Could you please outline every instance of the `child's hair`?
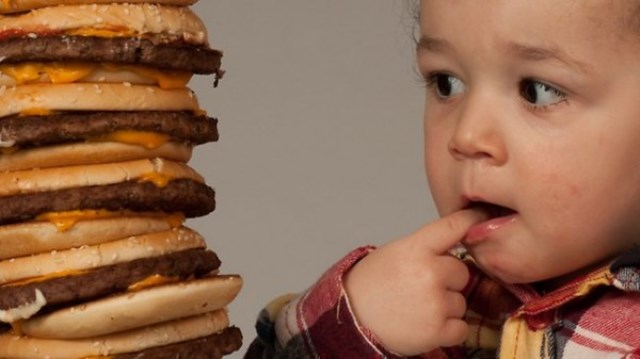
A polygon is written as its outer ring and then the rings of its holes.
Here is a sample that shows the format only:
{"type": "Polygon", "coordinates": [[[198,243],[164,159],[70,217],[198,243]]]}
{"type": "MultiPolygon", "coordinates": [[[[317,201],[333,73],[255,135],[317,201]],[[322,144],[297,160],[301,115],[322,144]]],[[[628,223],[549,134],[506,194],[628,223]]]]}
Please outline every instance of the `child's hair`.
{"type": "Polygon", "coordinates": [[[406,13],[410,20],[410,25],[408,26],[409,32],[417,45],[418,40],[420,36],[420,0],[405,0],[405,7],[406,13]]]}

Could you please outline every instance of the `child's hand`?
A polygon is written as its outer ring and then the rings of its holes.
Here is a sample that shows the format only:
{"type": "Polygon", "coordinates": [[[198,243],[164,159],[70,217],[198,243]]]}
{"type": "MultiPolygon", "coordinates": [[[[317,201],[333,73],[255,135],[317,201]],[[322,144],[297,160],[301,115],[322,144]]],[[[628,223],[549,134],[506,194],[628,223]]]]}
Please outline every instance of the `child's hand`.
{"type": "Polygon", "coordinates": [[[467,324],[461,319],[466,311],[466,301],[460,292],[466,285],[469,275],[466,265],[446,252],[463,238],[472,225],[485,219],[483,214],[471,209],[456,212],[422,228],[412,235],[389,243],[372,252],[352,268],[345,278],[345,286],[358,322],[373,332],[378,340],[388,349],[396,353],[408,356],[422,354],[439,347],[454,346],[465,341],[468,329],[467,324]]]}

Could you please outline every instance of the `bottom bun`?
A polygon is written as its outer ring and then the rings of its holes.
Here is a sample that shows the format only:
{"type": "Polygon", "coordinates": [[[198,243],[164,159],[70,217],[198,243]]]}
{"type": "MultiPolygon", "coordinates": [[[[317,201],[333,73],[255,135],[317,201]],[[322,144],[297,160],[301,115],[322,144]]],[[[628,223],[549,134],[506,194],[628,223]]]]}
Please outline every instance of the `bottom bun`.
{"type": "Polygon", "coordinates": [[[147,327],[104,336],[79,340],[59,340],[32,338],[25,336],[17,336],[7,333],[0,335],[0,357],[18,359],[42,358],[59,359],[74,359],[105,356],[118,358],[117,354],[135,353],[152,348],[174,344],[208,336],[219,333],[229,326],[227,311],[223,309],[200,315],[147,327]]]}
{"type": "Polygon", "coordinates": [[[21,325],[22,332],[30,337],[56,339],[72,339],[89,338],[123,331],[199,314],[223,308],[235,298],[242,285],[242,278],[234,275],[223,275],[149,288],[135,292],[131,292],[63,309],[24,321],[21,325]]]}

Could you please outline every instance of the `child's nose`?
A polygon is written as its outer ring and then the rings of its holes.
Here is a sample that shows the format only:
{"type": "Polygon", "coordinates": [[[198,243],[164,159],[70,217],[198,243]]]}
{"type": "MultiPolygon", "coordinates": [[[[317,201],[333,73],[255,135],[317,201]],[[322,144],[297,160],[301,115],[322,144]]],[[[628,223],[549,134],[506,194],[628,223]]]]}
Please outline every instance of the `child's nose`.
{"type": "Polygon", "coordinates": [[[507,161],[508,155],[503,136],[503,130],[500,126],[500,111],[496,109],[489,102],[478,99],[475,101],[468,101],[466,105],[461,110],[460,114],[457,119],[453,133],[448,144],[448,149],[451,155],[457,160],[473,159],[485,161],[494,165],[501,165],[507,161]]]}

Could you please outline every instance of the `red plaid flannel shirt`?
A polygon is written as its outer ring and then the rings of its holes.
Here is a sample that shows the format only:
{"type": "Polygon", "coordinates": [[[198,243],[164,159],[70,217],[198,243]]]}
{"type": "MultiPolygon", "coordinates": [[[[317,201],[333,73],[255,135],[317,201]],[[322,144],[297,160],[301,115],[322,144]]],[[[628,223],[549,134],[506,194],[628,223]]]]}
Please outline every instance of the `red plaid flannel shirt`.
{"type": "MultiPolygon", "coordinates": [[[[451,358],[640,358],[640,248],[624,254],[614,261],[591,272],[552,292],[542,295],[527,285],[502,285],[486,276],[469,262],[471,279],[464,292],[468,302],[468,311],[465,318],[471,328],[467,341],[461,346],[436,350],[422,357],[428,359],[451,358]]],[[[300,295],[281,297],[262,311],[257,323],[258,337],[251,345],[244,358],[399,358],[383,348],[366,328],[360,327],[354,317],[342,283],[343,275],[359,260],[371,251],[373,247],[363,247],[350,253],[325,273],[315,285],[300,295]]]]}

